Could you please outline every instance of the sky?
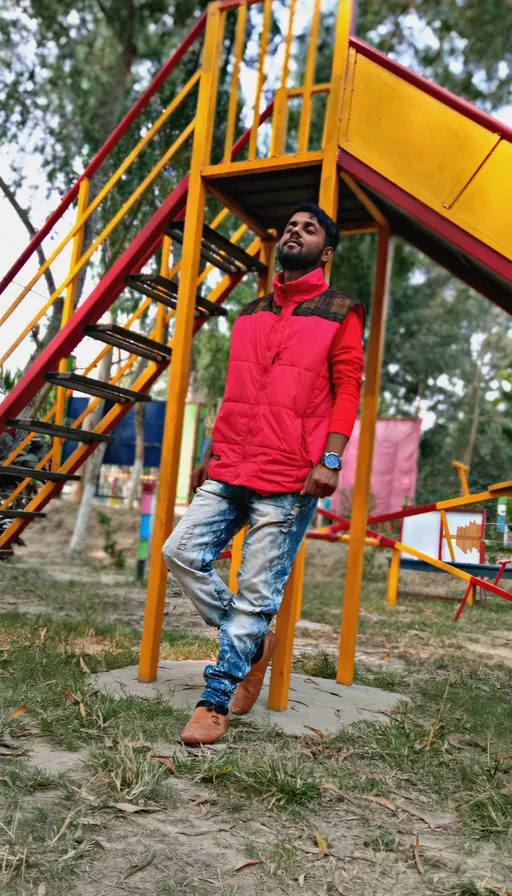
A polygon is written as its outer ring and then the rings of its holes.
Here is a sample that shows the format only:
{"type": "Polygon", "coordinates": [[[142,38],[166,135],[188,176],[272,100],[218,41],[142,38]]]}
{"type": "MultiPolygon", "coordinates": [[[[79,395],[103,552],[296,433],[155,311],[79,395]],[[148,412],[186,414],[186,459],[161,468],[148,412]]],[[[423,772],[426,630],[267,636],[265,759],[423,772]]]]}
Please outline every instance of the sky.
{"type": "MultiPolygon", "coordinates": [[[[39,159],[34,155],[26,155],[23,159],[25,184],[18,198],[22,204],[30,208],[31,219],[39,227],[61,199],[57,192],[48,197],[46,193],[46,182],[41,174],[39,159]]],[[[6,271],[27,245],[28,239],[27,231],[4,196],[0,193],[0,244],[2,248],[2,272],[6,271]]],[[[43,278],[32,289],[25,300],[0,330],[0,344],[2,348],[8,345],[31,319],[47,298],[46,284],[43,278]]],[[[0,314],[2,314],[37,270],[38,264],[32,261],[26,264],[0,299],[0,314]]],[[[71,207],[43,245],[48,256],[74,223],[75,213],[71,207]]],[[[407,15],[407,24],[414,35],[417,46],[421,43],[436,47],[436,39],[432,32],[424,27],[413,11],[407,15]]],[[[86,339],[75,351],[77,368],[84,368],[99,350],[98,344],[86,339]]],[[[58,287],[68,273],[71,247],[70,244],[52,265],[52,271],[58,287]]],[[[28,338],[7,362],[6,367],[12,369],[25,366],[34,345],[28,338]]],[[[310,0],[298,0],[295,33],[300,33],[307,23],[311,8],[310,0]]],[[[250,98],[255,92],[256,72],[245,66],[241,75],[242,94],[250,98]]],[[[9,162],[17,158],[15,148],[4,145],[0,150],[0,172],[9,181],[9,162]]],[[[512,105],[499,111],[498,117],[512,125],[512,105]]],[[[95,284],[94,278],[89,273],[82,300],[86,298],[95,284]]],[[[274,62],[274,68],[281,68],[282,48],[274,62]]],[[[324,0],[322,10],[333,6],[335,0],[324,0]]],[[[453,64],[454,72],[461,63],[454,51],[453,64]]],[[[275,79],[269,71],[267,85],[271,87],[275,79]]],[[[425,422],[428,426],[432,422],[426,415],[425,422]]],[[[408,59],[399,59],[406,65],[408,59]]],[[[247,121],[251,117],[247,108],[247,121]]],[[[283,20],[282,27],[287,27],[283,20]]]]}

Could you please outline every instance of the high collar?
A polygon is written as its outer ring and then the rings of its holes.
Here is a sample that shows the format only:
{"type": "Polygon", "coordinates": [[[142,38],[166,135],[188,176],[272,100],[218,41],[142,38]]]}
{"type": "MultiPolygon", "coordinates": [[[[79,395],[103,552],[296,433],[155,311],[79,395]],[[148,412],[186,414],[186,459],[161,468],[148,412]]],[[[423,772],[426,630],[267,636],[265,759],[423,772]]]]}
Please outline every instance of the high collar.
{"type": "Polygon", "coordinates": [[[294,281],[283,283],[283,274],[280,273],[274,277],[273,282],[274,300],[276,304],[282,306],[288,303],[299,303],[314,298],[329,288],[324,278],[322,268],[318,267],[311,272],[294,281]]]}

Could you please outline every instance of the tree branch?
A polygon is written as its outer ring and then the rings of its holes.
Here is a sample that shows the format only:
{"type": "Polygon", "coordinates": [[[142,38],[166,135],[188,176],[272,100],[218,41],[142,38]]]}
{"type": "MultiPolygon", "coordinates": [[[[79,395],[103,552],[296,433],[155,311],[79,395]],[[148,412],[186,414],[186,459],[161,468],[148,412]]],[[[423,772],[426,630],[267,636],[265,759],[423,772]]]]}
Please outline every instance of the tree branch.
{"type": "MultiPolygon", "coordinates": [[[[31,221],[27,210],[22,207],[17,200],[14,192],[0,175],[0,188],[22,222],[27,230],[31,238],[36,237],[37,231],[31,221]]],[[[44,275],[50,296],[56,291],[56,286],[50,269],[47,269],[44,275]]],[[[39,262],[41,266],[46,262],[46,257],[41,245],[36,250],[39,262]]]]}

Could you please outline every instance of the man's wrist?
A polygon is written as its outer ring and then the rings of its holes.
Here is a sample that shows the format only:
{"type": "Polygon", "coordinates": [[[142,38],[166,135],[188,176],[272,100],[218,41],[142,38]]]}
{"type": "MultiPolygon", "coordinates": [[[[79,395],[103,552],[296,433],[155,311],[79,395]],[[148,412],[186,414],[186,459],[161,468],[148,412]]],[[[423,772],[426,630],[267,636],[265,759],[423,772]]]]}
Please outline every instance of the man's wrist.
{"type": "Polygon", "coordinates": [[[339,473],[342,468],[342,460],[341,455],[334,451],[327,451],[321,456],[320,462],[323,466],[331,472],[339,473]]]}

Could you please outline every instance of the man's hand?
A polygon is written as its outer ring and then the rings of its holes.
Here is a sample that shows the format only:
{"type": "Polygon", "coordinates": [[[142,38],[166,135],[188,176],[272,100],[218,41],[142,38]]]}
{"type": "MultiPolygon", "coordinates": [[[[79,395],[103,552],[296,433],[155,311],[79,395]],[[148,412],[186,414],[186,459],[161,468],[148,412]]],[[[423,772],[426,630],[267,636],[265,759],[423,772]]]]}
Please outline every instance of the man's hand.
{"type": "Polygon", "coordinates": [[[327,469],[323,464],[319,464],[308,474],[301,492],[301,496],[311,496],[317,498],[323,498],[330,497],[337,489],[339,478],[339,472],[327,469]]]}
{"type": "Polygon", "coordinates": [[[191,491],[196,492],[204,483],[208,477],[208,470],[211,458],[206,456],[201,463],[194,470],[191,475],[191,491]]]}

